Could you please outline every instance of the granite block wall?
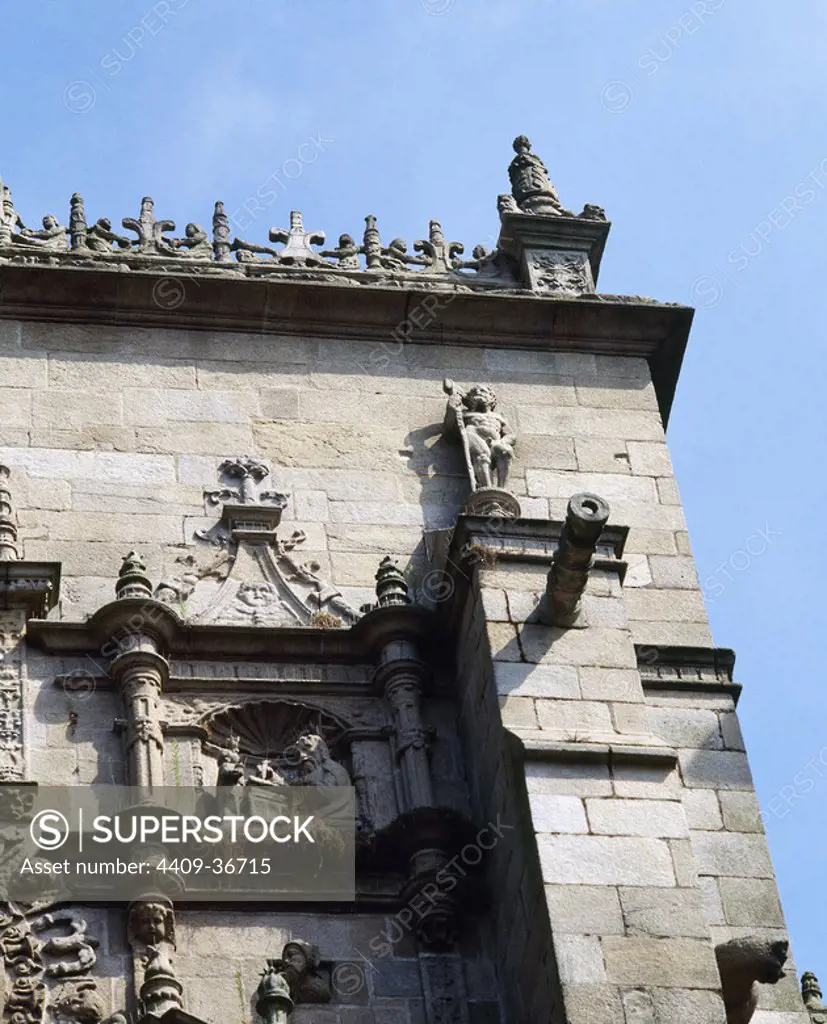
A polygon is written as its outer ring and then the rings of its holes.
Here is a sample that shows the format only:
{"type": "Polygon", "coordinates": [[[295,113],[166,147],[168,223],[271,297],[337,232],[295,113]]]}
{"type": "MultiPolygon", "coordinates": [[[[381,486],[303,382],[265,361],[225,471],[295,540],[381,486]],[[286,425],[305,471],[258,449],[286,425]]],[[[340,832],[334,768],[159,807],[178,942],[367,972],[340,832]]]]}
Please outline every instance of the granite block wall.
{"type": "MultiPolygon", "coordinates": [[[[610,502],[612,524],[628,526],[625,579],[607,568],[592,572],[584,604],[588,629],[560,630],[544,626],[535,616],[546,568],[507,558],[476,569],[461,616],[454,674],[456,714],[465,754],[447,753],[448,733],[435,743],[435,764],[465,763],[472,816],[509,826],[484,857],[492,904],[480,915],[478,947],[432,969],[457,974],[467,1024],[498,1020],[598,1024],[723,1024],[713,944],[740,934],[783,934],[783,922],[732,698],[703,688],[679,693],[641,681],[636,645],[713,646],[648,366],[639,358],[527,349],[367,342],[198,331],[0,322],[0,461],[11,466],[24,558],[63,563],[62,598],[52,615],[78,621],[114,597],[113,581],[125,552],[138,547],[155,582],[177,574],[188,557],[205,567],[216,554],[193,536],[216,521],[203,498],[224,458],[251,453],[269,463],[273,487],[291,493],[282,528],[306,533],[302,554],[356,606],[372,599],[375,569],[384,554],[394,555],[418,587],[428,567],[423,531],[451,528],[469,490],[459,451],[442,439],[442,378],[491,384],[519,437],[510,482],[527,518],[562,520],[571,494],[591,489],[610,502]]],[[[244,926],[217,912],[180,914],[179,962],[191,1012],[246,1023],[263,955],[275,955],[290,930],[319,931],[325,956],[335,966],[353,963],[359,943],[382,930],[381,917],[295,919],[282,914],[244,926]],[[221,986],[196,982],[221,975],[221,986]],[[229,983],[226,959],[237,963],[229,983]]],[[[30,651],[24,673],[29,774],[45,781],[115,781],[123,761],[119,736],[110,728],[120,702],[103,687],[70,723],[78,698],[53,685],[56,676],[83,666],[30,651]]],[[[294,1018],[352,1024],[429,1022],[427,970],[402,943],[368,969],[360,990],[328,1007],[300,1008],[294,1018]]],[[[792,980],[764,991],[755,1024],[807,1024],[792,980]]],[[[463,797],[447,768],[439,781],[448,801],[463,797]]]]}

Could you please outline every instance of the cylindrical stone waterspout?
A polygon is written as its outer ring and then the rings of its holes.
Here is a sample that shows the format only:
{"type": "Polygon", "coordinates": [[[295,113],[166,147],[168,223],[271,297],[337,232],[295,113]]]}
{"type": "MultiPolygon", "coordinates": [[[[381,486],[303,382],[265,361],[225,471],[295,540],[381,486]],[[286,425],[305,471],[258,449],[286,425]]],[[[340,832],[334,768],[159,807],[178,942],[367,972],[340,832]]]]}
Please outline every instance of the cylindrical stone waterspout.
{"type": "Polygon", "coordinates": [[[610,510],[607,502],[598,496],[590,493],[580,493],[571,498],[568,505],[566,519],[547,579],[546,598],[548,619],[551,624],[559,626],[571,626],[576,620],[580,611],[580,602],[587,583],[589,571],[599,537],[608,519],[610,510]]]}

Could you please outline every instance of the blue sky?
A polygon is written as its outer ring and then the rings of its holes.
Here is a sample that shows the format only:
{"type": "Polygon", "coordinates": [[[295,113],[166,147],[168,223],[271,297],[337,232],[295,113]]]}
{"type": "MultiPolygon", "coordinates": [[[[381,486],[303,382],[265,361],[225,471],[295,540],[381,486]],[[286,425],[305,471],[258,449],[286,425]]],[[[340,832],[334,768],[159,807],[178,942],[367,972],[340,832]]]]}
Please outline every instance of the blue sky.
{"type": "Polygon", "coordinates": [[[568,207],[603,204],[614,225],[603,265],[600,290],[647,295],[699,306],[668,436],[718,645],[735,647],[744,694],[740,709],[799,968],[827,975],[823,938],[827,723],[821,660],[824,480],[823,471],[825,349],[822,320],[827,212],[824,64],[827,8],[815,0],[798,0],[794,8],[765,0],[659,0],[658,5],[618,0],[87,0],[19,0],[3,4],[4,59],[0,68],[0,170],[28,224],[52,209],[64,217],[70,193],[82,190],[90,218],[137,216],[141,195],[155,196],[157,215],[207,224],[216,198],[238,213],[239,233],[263,242],[268,227],[286,224],[291,207],[303,209],[307,228],[359,234],[365,214],[376,213],[384,237],[421,238],[431,217],[441,218],[447,235],[472,245],[496,235],[495,195],[505,190],[513,135],[529,134],[568,207]],[[270,208],[247,216],[243,204],[270,180],[270,208]]]}

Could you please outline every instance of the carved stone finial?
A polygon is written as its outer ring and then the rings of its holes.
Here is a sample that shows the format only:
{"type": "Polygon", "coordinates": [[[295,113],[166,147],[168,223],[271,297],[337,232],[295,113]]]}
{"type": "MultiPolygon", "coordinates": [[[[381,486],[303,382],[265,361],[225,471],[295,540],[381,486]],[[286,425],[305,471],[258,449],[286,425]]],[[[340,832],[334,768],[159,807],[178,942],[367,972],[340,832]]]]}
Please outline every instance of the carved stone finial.
{"type": "Polygon", "coordinates": [[[9,485],[10,470],[7,466],[0,464],[0,562],[20,560],[20,556],[17,544],[17,521],[9,485]]]}
{"type": "Polygon", "coordinates": [[[256,1011],[267,1024],[285,1024],[293,1010],[295,1005],[291,995],[289,983],[285,974],[282,970],[282,961],[278,959],[269,959],[256,991],[256,1011]]]}
{"type": "Polygon", "coordinates": [[[386,556],[382,561],[376,574],[376,593],[379,607],[410,604],[411,600],[408,587],[404,575],[397,565],[390,556],[386,556]]]}
{"type": "Polygon", "coordinates": [[[366,226],[363,237],[363,252],[365,256],[367,270],[382,270],[382,256],[383,250],[380,233],[377,227],[377,218],[373,215],[368,215],[365,219],[366,226]]]}
{"type": "Polygon", "coordinates": [[[71,196],[69,226],[71,241],[71,248],[73,252],[84,252],[88,250],[87,241],[87,223],[83,198],[79,193],[75,193],[71,196]]]}
{"type": "Polygon", "coordinates": [[[823,1002],[823,994],[816,975],[811,972],[805,972],[801,978],[801,990],[803,1001],[815,1024],[822,1024],[827,1020],[826,1009],[823,1002]]]}
{"type": "Polygon", "coordinates": [[[731,940],[716,947],[715,951],[722,984],[722,993],[726,1011],[728,1024],[749,1024],[757,1006],[759,995],[759,984],[777,984],[785,975],[784,968],[789,950],[789,941],[753,936],[748,936],[731,940]]]}
{"type": "Polygon", "coordinates": [[[520,135],[513,141],[513,147],[516,154],[508,169],[512,187],[512,194],[520,210],[525,213],[558,216],[569,213],[561,205],[557,192],[550,180],[548,172],[541,159],[531,152],[531,142],[526,136],[520,135]]]}
{"type": "Polygon", "coordinates": [[[213,246],[215,261],[224,263],[230,262],[231,256],[230,229],[230,223],[225,210],[223,202],[217,201],[214,208],[213,221],[213,246]]]}
{"type": "Polygon", "coordinates": [[[152,597],[152,585],[146,574],[146,566],[141,556],[136,551],[131,551],[124,558],[115,587],[117,599],[136,598],[144,598],[148,599],[152,597]]]}
{"type": "Polygon", "coordinates": [[[458,268],[459,262],[458,257],[464,253],[464,246],[457,242],[446,242],[440,221],[432,220],[429,225],[429,241],[421,240],[414,243],[415,251],[423,253],[426,259],[426,266],[430,271],[438,273],[450,272],[458,268]]]}
{"type": "Polygon", "coordinates": [[[284,247],[278,254],[279,263],[284,265],[301,266],[323,266],[325,262],[321,255],[311,248],[312,244],[322,245],[326,237],[323,232],[305,230],[301,211],[293,210],[290,214],[290,228],[287,230],[279,228],[272,228],[268,234],[271,241],[284,243],[284,247]]]}
{"type": "Polygon", "coordinates": [[[142,1010],[142,1018],[151,1017],[160,1020],[169,1010],[182,1008],[182,997],[183,987],[175,976],[168,954],[160,947],[154,946],[149,948],[149,956],[145,971],[143,984],[140,989],[140,998],[142,1010]]]}
{"type": "Polygon", "coordinates": [[[142,255],[170,255],[172,251],[168,240],[163,237],[164,233],[175,229],[175,223],[170,220],[156,220],[154,210],[154,200],[150,197],[143,197],[141,204],[141,210],[138,218],[123,218],[122,223],[123,227],[136,233],[138,237],[137,241],[133,243],[137,252],[142,255]]]}
{"type": "Polygon", "coordinates": [[[11,194],[10,188],[0,180],[0,247],[11,245],[11,233],[14,229],[19,218],[15,211],[11,194]]]}

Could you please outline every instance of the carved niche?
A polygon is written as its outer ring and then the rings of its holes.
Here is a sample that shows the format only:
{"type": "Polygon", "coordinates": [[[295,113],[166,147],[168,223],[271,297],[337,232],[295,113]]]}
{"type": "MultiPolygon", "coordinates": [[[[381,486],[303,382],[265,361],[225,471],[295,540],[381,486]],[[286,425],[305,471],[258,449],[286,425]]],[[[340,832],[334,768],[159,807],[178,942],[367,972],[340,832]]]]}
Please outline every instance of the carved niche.
{"type": "Polygon", "coordinates": [[[331,755],[331,748],[336,751],[342,744],[344,726],[331,715],[319,709],[296,703],[268,701],[255,701],[213,712],[202,722],[210,738],[204,742],[204,750],[218,761],[218,785],[246,785],[351,786],[349,770],[331,755]]]}

